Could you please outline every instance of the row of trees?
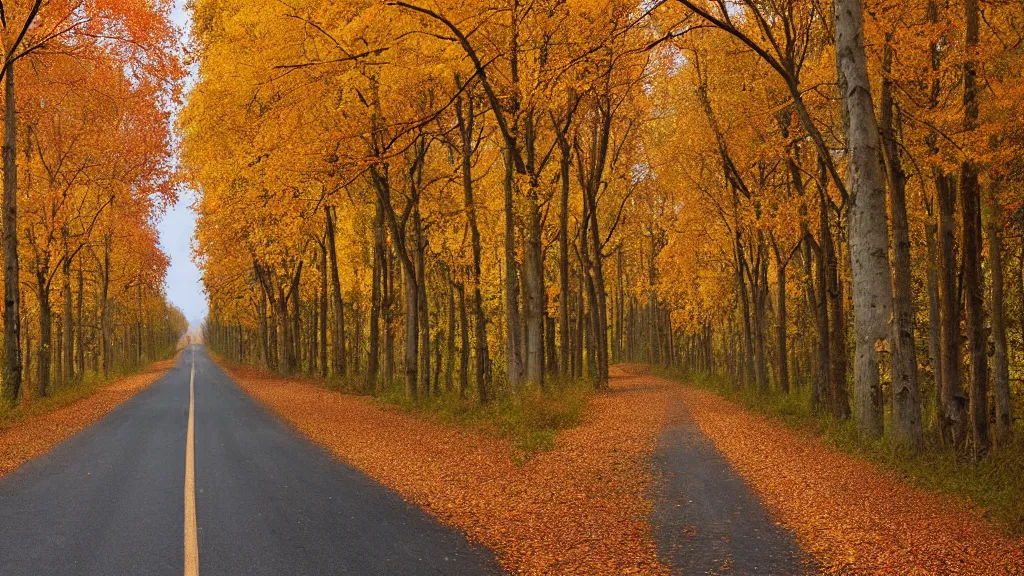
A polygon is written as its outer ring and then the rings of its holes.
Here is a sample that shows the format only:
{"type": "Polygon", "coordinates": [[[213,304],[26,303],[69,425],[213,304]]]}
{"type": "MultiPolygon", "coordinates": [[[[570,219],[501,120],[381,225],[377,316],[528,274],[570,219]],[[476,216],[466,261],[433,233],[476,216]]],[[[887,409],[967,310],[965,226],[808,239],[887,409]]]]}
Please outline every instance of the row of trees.
{"type": "Polygon", "coordinates": [[[4,346],[3,397],[6,404],[48,395],[56,386],[76,383],[89,372],[105,375],[167,354],[188,327],[182,313],[167,302],[162,286],[169,260],[159,247],[155,222],[160,213],[176,199],[169,114],[178,96],[183,70],[177,34],[169,19],[170,2],[92,2],[35,0],[2,4],[4,108],[3,175],[4,346]]]}
{"type": "Polygon", "coordinates": [[[1014,221],[1019,128],[1012,106],[1020,92],[1019,6],[909,3],[811,2],[518,2],[264,3],[232,0],[194,4],[200,79],[181,118],[185,165],[200,195],[197,254],[211,302],[207,341],[227,355],[288,373],[355,374],[370,392],[400,371],[409,397],[449,390],[486,402],[493,394],[585,375],[604,388],[610,361],[636,360],[725,373],[762,392],[807,390],[814,409],[855,420],[862,433],[914,449],[921,447],[928,414],[950,446],[971,442],[979,456],[988,449],[989,388],[993,393],[999,442],[1012,429],[1002,251],[1014,221]],[[934,377],[934,399],[918,382],[934,377]],[[995,349],[990,387],[987,344],[995,349]],[[970,387],[960,385],[964,366],[970,366],[970,387]]]}
{"type": "Polygon", "coordinates": [[[608,383],[609,346],[605,337],[610,322],[605,260],[625,236],[625,228],[644,229],[632,167],[639,161],[643,89],[651,54],[643,49],[650,36],[625,5],[581,9],[512,5],[494,12],[484,4],[463,6],[457,14],[410,4],[282,6],[239,2],[195,5],[195,32],[201,77],[182,116],[184,159],[201,194],[197,250],[213,309],[208,325],[211,342],[230,339],[228,350],[286,373],[302,369],[337,375],[366,371],[365,386],[391,381],[399,363],[407,395],[431,394],[459,377],[458,390],[483,402],[500,390],[545,385],[553,376],[583,375],[585,357],[600,388],[608,383]]]}
{"type": "Polygon", "coordinates": [[[788,2],[783,10],[744,2],[747,21],[712,7],[692,6],[694,17],[709,28],[690,36],[684,87],[692,115],[670,119],[665,132],[686,157],[666,159],[678,178],[700,183],[699,193],[682,192],[691,209],[679,219],[666,259],[672,274],[695,279],[693,285],[663,285],[689,334],[715,330],[697,360],[743,384],[788,392],[793,384],[808,390],[812,406],[837,418],[853,417],[864,436],[885,436],[895,445],[919,450],[929,429],[948,446],[969,448],[980,458],[996,443],[1008,444],[1014,427],[1011,363],[1016,367],[1009,341],[1021,338],[1024,283],[1007,295],[1004,280],[1024,274],[1020,215],[1021,122],[1014,110],[1021,94],[1021,5],[950,2],[869,3],[864,31],[870,85],[847,85],[841,42],[829,43],[841,23],[812,3],[788,2]],[[838,102],[820,83],[831,82],[838,63],[838,93],[866,97],[861,114],[873,113],[877,124],[863,126],[863,163],[857,162],[855,112],[849,97],[838,102]],[[871,187],[875,203],[864,222],[858,184],[871,187]],[[871,258],[884,262],[872,277],[857,272],[871,258]],[[849,386],[851,315],[853,327],[853,383],[849,386]],[[727,49],[708,50],[702,37],[713,38],[727,49]],[[722,54],[734,50],[728,67],[722,54]]]}

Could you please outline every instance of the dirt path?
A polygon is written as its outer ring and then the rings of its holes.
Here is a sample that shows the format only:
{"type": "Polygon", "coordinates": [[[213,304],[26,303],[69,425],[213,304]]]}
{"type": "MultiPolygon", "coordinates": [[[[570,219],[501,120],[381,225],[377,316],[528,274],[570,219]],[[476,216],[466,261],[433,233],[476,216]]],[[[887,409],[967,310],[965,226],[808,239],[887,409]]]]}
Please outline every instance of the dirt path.
{"type": "Polygon", "coordinates": [[[175,359],[153,363],[137,374],[118,379],[108,384],[101,386],[90,395],[49,412],[28,417],[0,430],[0,476],[7,474],[28,460],[47,452],[56,445],[97,421],[117,406],[154,382],[174,365],[175,359]]]}

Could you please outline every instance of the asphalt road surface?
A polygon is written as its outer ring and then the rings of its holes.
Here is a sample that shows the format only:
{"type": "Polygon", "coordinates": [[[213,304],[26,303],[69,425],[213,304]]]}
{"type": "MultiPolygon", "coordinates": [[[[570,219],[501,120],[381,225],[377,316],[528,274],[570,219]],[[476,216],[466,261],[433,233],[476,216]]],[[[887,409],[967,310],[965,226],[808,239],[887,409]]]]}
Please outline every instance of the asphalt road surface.
{"type": "Polygon", "coordinates": [[[198,345],[185,350],[173,370],[90,427],[0,479],[0,573],[5,576],[90,575],[334,575],[476,575],[501,573],[490,551],[470,544],[461,533],[446,527],[358,471],[330,458],[326,453],[285,427],[237,388],[198,345]],[[196,529],[189,533],[187,518],[193,509],[196,529]],[[185,479],[191,466],[194,484],[185,479]],[[190,436],[190,405],[193,432],[190,436]]]}
{"type": "Polygon", "coordinates": [[[672,574],[743,574],[788,575],[811,574],[816,572],[809,558],[799,550],[792,533],[774,523],[760,501],[694,422],[682,400],[677,398],[669,408],[669,422],[662,432],[654,458],[654,507],[651,518],[660,556],[672,569],[672,574]]]}

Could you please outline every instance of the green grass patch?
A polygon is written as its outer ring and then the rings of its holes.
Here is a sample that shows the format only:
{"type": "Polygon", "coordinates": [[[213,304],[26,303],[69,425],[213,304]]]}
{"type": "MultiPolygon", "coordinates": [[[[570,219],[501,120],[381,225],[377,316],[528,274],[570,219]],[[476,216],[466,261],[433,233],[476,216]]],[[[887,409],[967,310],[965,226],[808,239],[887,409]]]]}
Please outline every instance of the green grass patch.
{"type": "MultiPolygon", "coordinates": [[[[663,376],[713,392],[750,410],[767,416],[797,431],[814,435],[824,440],[828,445],[863,458],[885,469],[893,471],[917,487],[941,493],[970,499],[1008,536],[1024,536],[1024,427],[1017,426],[1012,444],[996,449],[978,463],[968,454],[955,451],[942,446],[933,425],[925,430],[925,448],[917,455],[895,449],[883,439],[869,440],[860,437],[852,420],[841,420],[812,413],[810,406],[810,392],[805,388],[785,394],[775,389],[765,395],[751,389],[736,389],[728,378],[701,373],[685,374],[660,371],[663,376]]],[[[934,421],[926,415],[925,422],[934,421]]]]}
{"type": "Polygon", "coordinates": [[[523,462],[538,453],[554,448],[556,435],[561,431],[578,425],[583,418],[593,387],[589,381],[581,380],[549,381],[543,391],[536,388],[525,388],[515,392],[505,391],[486,405],[480,405],[474,398],[460,398],[457,392],[444,392],[414,401],[408,399],[400,382],[382,388],[376,397],[379,402],[399,407],[408,412],[426,416],[440,422],[458,425],[509,440],[516,450],[518,459],[523,462]]]}

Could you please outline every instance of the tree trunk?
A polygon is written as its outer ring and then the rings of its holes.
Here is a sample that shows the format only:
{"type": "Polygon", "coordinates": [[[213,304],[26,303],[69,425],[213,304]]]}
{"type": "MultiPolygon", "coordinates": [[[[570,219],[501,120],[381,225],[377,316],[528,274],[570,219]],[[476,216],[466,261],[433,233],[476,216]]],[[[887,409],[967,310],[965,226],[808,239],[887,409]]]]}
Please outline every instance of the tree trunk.
{"type": "Polygon", "coordinates": [[[569,265],[568,210],[570,183],[570,147],[564,136],[559,138],[560,152],[560,175],[561,193],[559,219],[559,319],[560,367],[562,376],[567,376],[571,374],[570,359],[571,344],[570,339],[569,292],[569,265]]]}
{"type": "MultiPolygon", "coordinates": [[[[967,159],[962,163],[960,181],[962,217],[964,270],[963,285],[966,301],[966,325],[971,363],[971,389],[969,407],[975,457],[979,459],[988,452],[990,445],[988,430],[988,372],[987,339],[984,312],[984,281],[981,258],[982,247],[981,230],[980,189],[976,165],[972,159],[967,159]]],[[[973,131],[977,123],[978,113],[975,52],[979,37],[979,10],[977,0],[965,0],[965,48],[968,55],[963,64],[964,73],[963,78],[964,130],[969,133],[973,131]]]]}
{"type": "Polygon", "coordinates": [[[888,235],[884,179],[880,163],[881,152],[864,47],[863,26],[863,12],[861,0],[834,0],[836,52],[840,78],[845,82],[845,89],[841,94],[849,119],[847,132],[849,163],[847,185],[850,202],[848,213],[850,254],[855,335],[854,390],[855,415],[859,431],[868,438],[878,438],[883,432],[882,402],[877,343],[889,336],[889,321],[892,310],[892,294],[888,250],[888,235]]]}
{"type": "Polygon", "coordinates": [[[110,265],[111,237],[108,233],[104,239],[104,253],[101,277],[100,304],[100,326],[103,372],[104,377],[108,377],[112,366],[112,348],[111,317],[112,313],[110,309],[109,300],[110,265]]]}
{"type": "Polygon", "coordinates": [[[448,304],[446,352],[444,387],[446,392],[451,392],[453,388],[454,369],[455,357],[456,311],[454,290],[454,286],[449,277],[447,294],[448,304]]]}
{"type": "Polygon", "coordinates": [[[583,280],[582,275],[577,275],[577,282],[578,289],[575,295],[576,307],[573,352],[573,377],[584,377],[583,364],[583,343],[585,327],[584,320],[583,280]]]}
{"type": "Polygon", "coordinates": [[[469,385],[469,370],[470,348],[469,327],[466,303],[465,290],[463,283],[459,283],[455,285],[458,292],[460,335],[459,393],[459,397],[464,399],[469,385]]]}
{"type": "Polygon", "coordinates": [[[383,267],[382,272],[383,287],[382,310],[382,320],[384,329],[383,378],[385,385],[390,386],[394,379],[394,324],[392,316],[392,304],[394,300],[394,284],[395,268],[393,264],[394,258],[390,250],[385,250],[382,260],[383,267]]]}
{"type": "Polygon", "coordinates": [[[64,364],[64,342],[65,342],[63,326],[63,315],[58,314],[56,325],[56,347],[52,356],[56,365],[52,372],[54,375],[54,379],[58,385],[63,384],[64,364]]]}
{"type": "Polygon", "coordinates": [[[378,199],[376,205],[376,212],[374,222],[374,240],[371,296],[367,382],[371,394],[375,392],[379,369],[379,329],[384,277],[386,267],[384,262],[386,247],[384,240],[384,212],[378,199]]]}
{"type": "Polygon", "coordinates": [[[885,72],[881,93],[881,130],[885,163],[889,186],[892,218],[892,281],[894,321],[890,338],[892,357],[892,414],[888,437],[895,446],[917,451],[922,447],[923,439],[915,341],[914,334],[910,243],[905,190],[906,178],[901,162],[894,124],[894,116],[897,112],[888,75],[891,69],[892,51],[888,37],[883,54],[883,68],[885,72]]]}
{"type": "Polygon", "coordinates": [[[941,320],[940,351],[942,358],[941,370],[942,388],[939,400],[939,422],[942,439],[948,445],[953,446],[961,444],[965,440],[966,424],[966,401],[961,390],[960,375],[960,308],[956,280],[957,268],[954,233],[955,217],[955,195],[949,177],[941,175],[937,179],[937,202],[939,214],[938,256],[939,260],[939,297],[941,320]]]}
{"type": "Polygon", "coordinates": [[[317,304],[319,307],[319,339],[320,343],[318,360],[320,377],[326,379],[329,373],[328,360],[328,353],[329,345],[327,335],[327,326],[329,322],[328,293],[328,286],[327,282],[328,272],[328,259],[326,242],[321,246],[320,263],[320,278],[319,301],[317,304]]]}
{"type": "Polygon", "coordinates": [[[754,369],[754,354],[750,303],[744,271],[746,266],[742,243],[739,233],[737,232],[734,244],[736,257],[735,276],[739,289],[741,305],[743,346],[742,352],[742,383],[744,387],[752,386],[755,382],[754,369]]]}
{"type": "MultiPolygon", "coordinates": [[[[475,356],[475,383],[479,402],[484,405],[488,400],[488,373],[489,357],[486,330],[486,319],[483,309],[481,286],[481,272],[482,249],[473,194],[472,163],[474,128],[475,120],[473,98],[465,99],[466,109],[461,98],[456,101],[456,115],[461,134],[462,150],[462,170],[465,213],[470,232],[473,257],[472,272],[472,313],[475,320],[474,336],[476,349],[475,356]]],[[[506,242],[511,242],[509,212],[510,197],[506,195],[506,242]]],[[[506,264],[510,258],[506,246],[506,264]]]]}
{"type": "Polygon", "coordinates": [[[823,163],[819,162],[819,195],[820,241],[822,266],[821,270],[824,274],[822,299],[821,306],[829,309],[825,325],[828,332],[828,353],[826,366],[828,370],[828,403],[831,414],[837,418],[849,418],[849,405],[847,389],[847,355],[845,317],[842,288],[839,278],[838,263],[830,223],[827,190],[827,183],[823,163]]]}
{"type": "Polygon", "coordinates": [[[332,301],[336,319],[332,325],[332,365],[333,373],[337,376],[345,376],[347,372],[345,349],[345,329],[344,306],[341,289],[337,259],[335,220],[333,207],[325,206],[327,246],[331,269],[332,301]]]}
{"type": "Polygon", "coordinates": [[[987,230],[992,286],[991,295],[992,335],[994,343],[993,370],[993,386],[995,405],[995,440],[998,447],[1008,445],[1012,430],[1011,399],[1009,380],[1008,354],[1005,322],[1004,287],[1004,278],[1002,258],[1003,246],[999,235],[1001,226],[1001,209],[996,196],[995,184],[990,184],[989,192],[990,215],[987,230]]]}
{"type": "Polygon", "coordinates": [[[278,285],[278,295],[275,304],[276,304],[275,317],[278,335],[277,340],[277,348],[278,370],[280,375],[284,376],[289,374],[292,368],[291,361],[290,343],[291,341],[289,315],[287,306],[288,300],[286,293],[282,287],[278,285]]]}
{"type": "Polygon", "coordinates": [[[775,246],[776,268],[777,307],[776,313],[777,337],[776,347],[778,368],[778,383],[782,392],[788,394],[790,389],[790,385],[788,361],[787,325],[786,292],[786,264],[781,257],[777,248],[775,246]]]}
{"type": "Polygon", "coordinates": [[[597,357],[599,345],[597,341],[600,336],[600,316],[597,312],[598,303],[597,288],[593,275],[594,267],[590,255],[590,236],[589,232],[590,226],[590,203],[585,199],[583,228],[581,229],[580,248],[580,254],[582,262],[583,274],[587,289],[588,315],[587,313],[588,329],[586,334],[587,352],[587,365],[590,369],[589,373],[594,379],[594,387],[600,389],[605,383],[601,380],[600,361],[597,357]]]}
{"type": "Polygon", "coordinates": [[[538,199],[537,183],[532,181],[527,196],[527,229],[524,256],[523,286],[525,294],[525,335],[526,339],[525,362],[525,373],[527,382],[543,387],[544,369],[543,338],[545,298],[544,291],[541,212],[538,199]]]}
{"type": "MultiPolygon", "coordinates": [[[[351,346],[351,350],[354,373],[358,375],[362,374],[362,360],[364,320],[362,305],[362,293],[358,290],[353,300],[352,309],[355,324],[354,329],[354,338],[351,346]]],[[[364,380],[364,391],[369,392],[366,385],[364,380]]]]}
{"type": "Polygon", "coordinates": [[[263,368],[272,370],[269,338],[266,313],[267,305],[267,297],[265,289],[261,283],[259,288],[260,292],[260,298],[257,307],[257,313],[259,328],[259,332],[261,364],[263,368]]]}
{"type": "Polygon", "coordinates": [[[426,283],[426,262],[425,257],[426,241],[424,237],[418,206],[412,210],[413,226],[413,238],[415,243],[413,247],[413,259],[416,276],[416,286],[418,293],[418,309],[417,317],[419,324],[420,352],[419,383],[419,391],[425,396],[429,396],[433,392],[431,383],[430,332],[430,323],[426,283]]]}
{"type": "Polygon", "coordinates": [[[64,301],[64,309],[62,315],[62,328],[63,340],[62,344],[63,358],[61,376],[64,382],[72,382],[75,377],[74,354],[75,348],[73,307],[74,305],[71,284],[71,258],[66,254],[62,266],[64,301]]]}
{"type": "Polygon", "coordinates": [[[77,353],[77,361],[78,371],[80,375],[84,375],[85,369],[85,356],[84,352],[85,348],[84,329],[83,302],[84,296],[84,276],[81,261],[79,261],[78,278],[76,313],[78,320],[76,329],[77,353]]]}
{"type": "Polygon", "coordinates": [[[609,377],[607,298],[603,269],[603,257],[597,217],[597,189],[600,184],[600,176],[602,172],[596,171],[597,182],[593,182],[587,194],[587,201],[590,205],[589,215],[591,222],[589,229],[591,241],[590,262],[594,287],[594,313],[596,317],[593,321],[595,332],[594,337],[596,357],[596,377],[595,384],[598,389],[607,389],[609,377]]]}
{"type": "Polygon", "coordinates": [[[316,291],[314,299],[309,305],[309,311],[308,315],[310,319],[309,325],[308,348],[307,354],[308,362],[306,369],[307,373],[311,375],[318,373],[318,368],[317,363],[319,358],[318,347],[318,342],[319,326],[321,322],[318,312],[320,296],[319,291],[316,291]]]}
{"type": "Polygon", "coordinates": [[[514,389],[518,387],[521,377],[522,363],[520,357],[520,329],[518,266],[515,251],[514,210],[513,200],[514,186],[514,164],[511,150],[506,149],[504,153],[505,171],[504,183],[505,253],[505,295],[506,329],[506,366],[508,383],[514,389]]]}
{"type": "Polygon", "coordinates": [[[557,373],[558,368],[557,349],[556,350],[555,336],[556,330],[554,317],[546,314],[544,318],[545,322],[545,339],[546,371],[552,373],[557,373]]]}
{"type": "Polygon", "coordinates": [[[940,351],[941,327],[939,296],[939,276],[937,266],[937,251],[936,242],[937,226],[930,215],[925,225],[927,268],[926,286],[928,298],[929,316],[929,337],[928,342],[929,356],[934,382],[934,397],[937,403],[941,404],[940,400],[943,388],[942,355],[940,351]]]}
{"type": "Polygon", "coordinates": [[[769,390],[767,360],[766,356],[765,345],[767,317],[766,312],[767,302],[767,289],[765,276],[766,264],[763,252],[763,243],[759,237],[758,255],[755,262],[751,284],[752,299],[754,306],[754,319],[755,371],[757,388],[760,393],[766,394],[769,390]]]}
{"type": "Polygon", "coordinates": [[[17,131],[15,98],[14,61],[9,61],[5,71],[5,109],[3,155],[3,179],[4,191],[2,213],[2,226],[5,298],[4,303],[4,325],[5,361],[2,382],[4,396],[8,404],[13,406],[18,400],[21,388],[22,368],[20,318],[20,300],[17,210],[17,173],[16,150],[17,131]]]}
{"type": "Polygon", "coordinates": [[[614,362],[621,362],[623,355],[623,334],[624,312],[624,285],[623,287],[624,276],[623,253],[621,243],[616,250],[616,283],[615,306],[615,321],[613,359],[614,362]]]}
{"type": "MultiPolygon", "coordinates": [[[[419,303],[420,293],[417,285],[418,275],[414,260],[415,256],[410,254],[409,245],[411,241],[407,236],[405,219],[399,221],[391,205],[390,183],[386,172],[382,173],[374,166],[370,170],[381,207],[385,209],[385,219],[390,229],[394,250],[402,269],[405,306],[405,342],[404,353],[405,391],[408,399],[415,400],[417,396],[417,390],[419,346],[419,303]]],[[[409,201],[414,204],[406,206],[405,214],[413,212],[419,200],[417,184],[414,180],[410,185],[412,195],[409,201]]],[[[413,151],[426,153],[418,139],[413,151]]],[[[424,350],[423,354],[429,354],[429,350],[424,350]]]]}
{"type": "Polygon", "coordinates": [[[298,372],[303,372],[302,343],[301,298],[301,292],[299,288],[301,275],[301,263],[299,269],[293,280],[290,292],[290,296],[292,303],[292,344],[290,349],[293,356],[291,362],[293,371],[298,372]]]}
{"type": "Polygon", "coordinates": [[[40,339],[38,353],[38,369],[37,398],[43,398],[47,396],[49,391],[52,344],[52,318],[48,287],[46,281],[46,273],[42,270],[37,270],[37,294],[39,309],[39,329],[40,339]]]}
{"type": "MultiPolygon", "coordinates": [[[[414,400],[417,396],[417,384],[419,348],[419,293],[416,280],[416,272],[412,263],[408,262],[403,265],[403,284],[405,300],[405,340],[404,344],[405,356],[405,387],[407,397],[414,400]]],[[[429,350],[423,352],[428,355],[429,350]]]]}

